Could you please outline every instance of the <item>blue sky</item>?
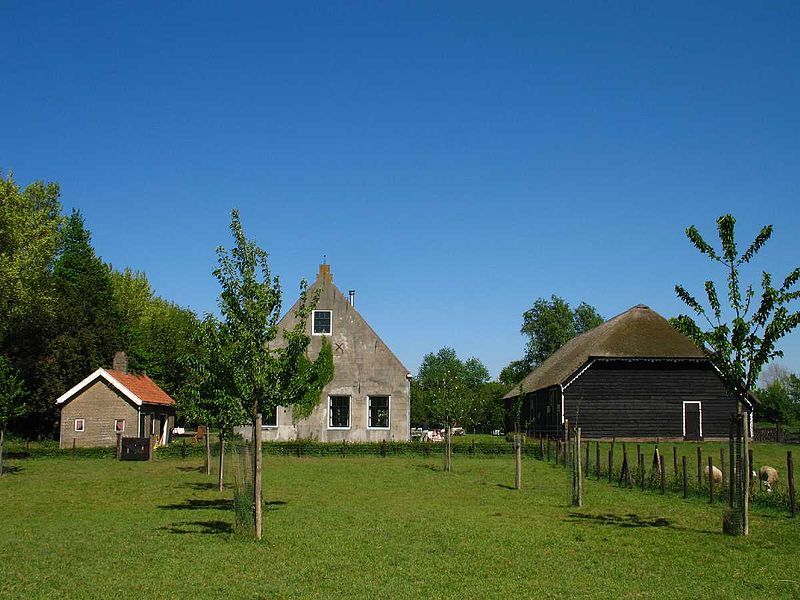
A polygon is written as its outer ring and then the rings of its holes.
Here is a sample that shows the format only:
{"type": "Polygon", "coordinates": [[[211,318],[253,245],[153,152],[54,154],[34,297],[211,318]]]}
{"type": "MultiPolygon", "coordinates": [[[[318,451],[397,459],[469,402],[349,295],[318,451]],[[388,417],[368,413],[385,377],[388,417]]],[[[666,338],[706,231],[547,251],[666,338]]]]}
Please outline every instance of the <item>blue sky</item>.
{"type": "MultiPolygon", "coordinates": [[[[201,312],[214,310],[218,287],[211,274],[217,244],[229,244],[229,211],[239,206],[248,233],[270,252],[273,270],[282,276],[289,307],[300,277],[313,278],[324,253],[342,290],[357,289],[357,307],[406,365],[415,372],[423,355],[446,345],[483,360],[494,374],[522,353],[521,314],[538,297],[558,294],[572,303],[590,302],[607,318],[643,302],[669,317],[683,310],[672,289],[678,281],[701,293],[703,280],[717,272],[687,244],[682,230],[692,223],[713,238],[715,217],[730,211],[737,217],[742,241],[770,222],[777,230],[757,265],[782,276],[800,263],[797,234],[800,224],[800,6],[797,2],[642,5],[605,3],[392,3],[248,4],[226,3],[122,3],[4,2],[0,22],[0,169],[24,184],[36,179],[59,181],[65,206],[82,210],[100,255],[112,264],[146,271],[158,294],[201,312]]],[[[800,372],[800,333],[784,341],[785,365],[800,372]]]]}

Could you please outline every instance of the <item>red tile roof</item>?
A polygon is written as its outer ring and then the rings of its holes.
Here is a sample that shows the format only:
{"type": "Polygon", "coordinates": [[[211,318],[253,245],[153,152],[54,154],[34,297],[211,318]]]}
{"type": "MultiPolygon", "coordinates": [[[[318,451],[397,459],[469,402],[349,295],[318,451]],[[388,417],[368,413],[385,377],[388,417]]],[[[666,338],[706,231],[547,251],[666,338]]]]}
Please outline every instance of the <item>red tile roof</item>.
{"type": "Polygon", "coordinates": [[[171,397],[146,375],[141,375],[125,373],[120,371],[108,369],[107,372],[135,395],[144,403],[152,404],[171,405],[175,404],[175,400],[171,397]]]}

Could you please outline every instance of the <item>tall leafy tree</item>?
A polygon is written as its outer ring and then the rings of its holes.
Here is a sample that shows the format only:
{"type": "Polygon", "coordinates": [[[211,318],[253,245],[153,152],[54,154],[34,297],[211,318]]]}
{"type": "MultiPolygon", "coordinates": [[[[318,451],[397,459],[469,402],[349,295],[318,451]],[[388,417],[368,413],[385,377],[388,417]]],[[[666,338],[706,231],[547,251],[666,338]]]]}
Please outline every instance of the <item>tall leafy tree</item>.
{"type": "Polygon", "coordinates": [[[0,343],[12,343],[7,338],[14,331],[28,330],[53,314],[55,300],[52,277],[52,270],[59,242],[59,229],[62,222],[58,185],[54,183],[35,182],[21,190],[10,174],[5,178],[0,175],[0,343]]]}
{"type": "Polygon", "coordinates": [[[723,306],[715,281],[709,278],[703,285],[707,303],[706,307],[681,284],[675,286],[676,295],[695,313],[696,319],[683,314],[672,322],[676,327],[710,352],[712,360],[721,372],[729,388],[741,398],[745,398],[754,388],[762,368],[768,362],[784,354],[777,346],[780,340],[800,324],[800,311],[796,310],[795,302],[800,296],[800,290],[796,289],[800,274],[800,267],[794,269],[775,287],[771,273],[764,271],[761,278],[761,290],[758,298],[753,284],[742,284],[742,268],[753,260],[772,235],[773,229],[771,225],[762,228],[744,252],[740,253],[735,238],[735,218],[729,214],[717,218],[717,231],[721,246],[717,249],[706,241],[694,225],[686,229],[686,235],[693,246],[721,269],[726,281],[726,294],[727,306],[723,306]]]}
{"type": "Polygon", "coordinates": [[[604,319],[593,306],[583,302],[573,309],[562,297],[552,295],[549,300],[542,298],[537,299],[531,308],[524,312],[521,333],[528,338],[525,356],[521,360],[513,361],[500,373],[500,381],[508,385],[516,385],[529,373],[569,340],[594,328],[603,323],[604,319]]]}
{"type": "Polygon", "coordinates": [[[283,338],[278,340],[278,321],[281,313],[282,293],[279,278],[271,275],[267,253],[244,234],[238,211],[234,209],[230,225],[235,245],[229,250],[218,248],[218,266],[214,273],[222,288],[219,305],[233,349],[232,360],[233,368],[232,379],[238,396],[252,418],[254,443],[257,447],[254,453],[254,520],[257,539],[261,539],[261,474],[260,431],[256,426],[256,415],[273,410],[279,405],[292,407],[296,419],[308,414],[319,401],[322,388],[333,379],[333,359],[331,346],[324,339],[320,353],[313,361],[307,354],[310,338],[307,334],[307,321],[316,305],[318,294],[309,295],[306,280],[301,281],[296,326],[283,332],[283,338]]]}
{"type": "Polygon", "coordinates": [[[121,339],[121,323],[114,301],[110,268],[96,255],[91,243],[91,237],[79,212],[74,211],[66,220],[62,231],[61,250],[53,269],[54,286],[58,311],[49,328],[47,343],[42,357],[37,366],[35,377],[39,385],[32,399],[32,424],[51,431],[58,415],[53,400],[96,368],[108,364],[121,339]]]}
{"type": "Polygon", "coordinates": [[[145,372],[173,397],[180,399],[188,390],[192,376],[181,357],[193,354],[197,340],[198,319],[192,311],[156,296],[145,274],[127,268],[122,272],[112,271],[112,283],[115,306],[120,320],[122,341],[119,346],[128,353],[131,369],[138,372],[145,372]]]}
{"type": "Polygon", "coordinates": [[[459,359],[454,349],[446,347],[424,356],[416,380],[416,398],[412,398],[412,406],[421,402],[433,423],[443,426],[445,430],[444,467],[447,472],[452,471],[451,430],[457,424],[467,421],[477,399],[480,388],[489,380],[489,373],[485,366],[476,358],[470,358],[465,361],[459,359]]]}
{"type": "Polygon", "coordinates": [[[23,403],[26,393],[22,379],[6,358],[0,355],[0,476],[3,476],[3,449],[6,429],[10,420],[23,414],[25,407],[23,403]]]}

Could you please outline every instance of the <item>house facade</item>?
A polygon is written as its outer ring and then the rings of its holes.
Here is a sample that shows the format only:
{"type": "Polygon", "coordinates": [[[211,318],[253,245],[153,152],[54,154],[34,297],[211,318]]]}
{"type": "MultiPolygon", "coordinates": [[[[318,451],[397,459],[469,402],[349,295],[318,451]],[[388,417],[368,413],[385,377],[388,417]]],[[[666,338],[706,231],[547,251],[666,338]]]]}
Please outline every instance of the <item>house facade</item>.
{"type": "MultiPolygon", "coordinates": [[[[638,305],[594,329],[569,341],[528,375],[522,382],[521,420],[525,429],[535,434],[560,437],[566,421],[571,425],[579,425],[583,437],[588,439],[679,440],[727,439],[732,416],[744,410],[752,414],[750,402],[742,404],[727,388],[720,374],[703,350],[670,325],[668,321],[647,306],[638,305]]],[[[519,386],[504,398],[509,408],[520,400],[519,386]]]]}
{"type": "MultiPolygon", "coordinates": [[[[355,308],[354,290],[346,297],[334,284],[329,264],[322,264],[314,283],[309,288],[309,297],[319,290],[320,295],[315,309],[305,325],[311,340],[308,354],[313,358],[317,356],[324,340],[329,342],[333,350],[334,378],[322,391],[319,403],[308,417],[294,422],[291,408],[278,407],[275,413],[263,416],[263,440],[314,439],[320,441],[404,441],[410,439],[410,373],[355,308]]],[[[278,341],[283,338],[280,331],[294,327],[297,322],[297,302],[279,321],[278,341]]],[[[243,435],[248,435],[248,430],[242,429],[243,435]]]]}
{"type": "Polygon", "coordinates": [[[127,359],[121,351],[114,356],[113,369],[99,368],[56,400],[61,412],[60,429],[60,448],[115,446],[118,432],[125,437],[155,437],[157,445],[168,443],[174,423],[175,413],[175,401],[147,376],[129,373],[127,367],[127,359]]]}

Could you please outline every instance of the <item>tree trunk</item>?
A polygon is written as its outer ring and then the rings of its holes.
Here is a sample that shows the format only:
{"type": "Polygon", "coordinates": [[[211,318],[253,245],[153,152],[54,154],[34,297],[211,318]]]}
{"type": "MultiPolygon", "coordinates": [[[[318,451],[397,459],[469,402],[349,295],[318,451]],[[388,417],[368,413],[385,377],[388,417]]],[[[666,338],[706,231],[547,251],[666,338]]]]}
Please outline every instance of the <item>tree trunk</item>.
{"type": "Polygon", "coordinates": [[[262,415],[258,412],[255,416],[253,424],[253,447],[254,455],[253,459],[254,465],[253,473],[254,481],[253,489],[254,497],[254,522],[255,536],[257,540],[262,540],[262,466],[261,445],[262,423],[262,415]]]}
{"type": "Polygon", "coordinates": [[[450,472],[449,439],[449,435],[450,429],[448,421],[445,421],[445,426],[444,451],[444,472],[450,472]]]}
{"type": "Polygon", "coordinates": [[[218,485],[218,491],[221,492],[223,491],[224,465],[224,437],[221,428],[219,434],[219,462],[218,485]]]}
{"type": "Polygon", "coordinates": [[[206,449],[206,465],[205,463],[206,471],[206,475],[211,475],[211,454],[210,431],[210,426],[206,425],[205,439],[206,449]]]}
{"type": "Polygon", "coordinates": [[[4,429],[0,428],[0,476],[3,476],[4,473],[3,468],[3,462],[4,440],[4,429]]]}
{"type": "Polygon", "coordinates": [[[516,433],[514,437],[515,461],[515,489],[521,489],[522,469],[521,458],[521,437],[519,433],[516,433]]]}

